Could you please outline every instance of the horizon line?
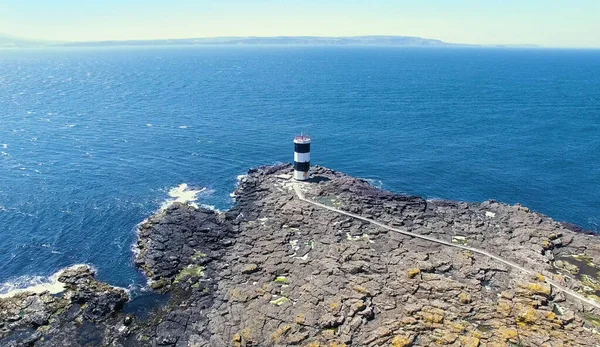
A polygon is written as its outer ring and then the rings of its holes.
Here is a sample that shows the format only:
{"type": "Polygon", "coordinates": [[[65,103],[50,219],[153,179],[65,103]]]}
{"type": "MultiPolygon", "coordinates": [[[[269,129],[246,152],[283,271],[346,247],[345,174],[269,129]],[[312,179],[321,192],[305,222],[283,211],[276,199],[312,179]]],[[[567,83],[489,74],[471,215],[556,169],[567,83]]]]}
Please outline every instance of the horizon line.
{"type": "MultiPolygon", "coordinates": [[[[67,40],[46,39],[25,37],[8,34],[0,33],[0,37],[3,36],[17,40],[33,42],[41,44],[45,43],[55,47],[60,47],[61,44],[83,44],[106,43],[150,42],[155,41],[170,41],[236,39],[265,39],[286,38],[295,39],[302,38],[329,39],[374,38],[404,38],[417,39],[434,42],[438,42],[441,45],[436,48],[451,48],[441,46],[458,46],[476,48],[519,48],[565,49],[592,50],[600,49],[600,46],[563,46],[543,45],[532,43],[513,44],[509,43],[463,43],[444,41],[439,39],[410,35],[384,34],[372,34],[350,35],[337,36],[325,35],[270,35],[224,36],[190,36],[174,38],[137,38],[115,39],[67,40]]],[[[254,46],[263,45],[279,46],[290,45],[311,45],[302,43],[296,44],[292,43],[288,44],[283,43],[245,44],[221,42],[212,44],[217,45],[256,45],[254,46]]],[[[386,44],[368,43],[356,43],[353,45],[370,46],[385,46],[386,44]]],[[[323,42],[325,43],[316,43],[313,45],[328,46],[333,46],[336,44],[323,42]]],[[[0,45],[0,48],[24,48],[16,46],[4,46],[0,45]]],[[[435,48],[436,46],[419,45],[425,47],[435,48]]],[[[395,46],[399,47],[403,45],[387,44],[389,46],[395,46]]],[[[354,44],[345,44],[349,46],[354,44]]],[[[411,45],[404,45],[407,47],[411,45]]]]}

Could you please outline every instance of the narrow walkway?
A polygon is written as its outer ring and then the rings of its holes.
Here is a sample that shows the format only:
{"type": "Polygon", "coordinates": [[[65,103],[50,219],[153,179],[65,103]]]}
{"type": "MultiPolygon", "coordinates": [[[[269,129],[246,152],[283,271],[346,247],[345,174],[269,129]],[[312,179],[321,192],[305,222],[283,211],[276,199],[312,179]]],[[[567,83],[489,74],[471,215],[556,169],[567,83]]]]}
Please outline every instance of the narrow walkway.
{"type": "MultiPolygon", "coordinates": [[[[536,272],[525,268],[511,261],[507,260],[483,250],[458,244],[453,243],[428,236],[419,234],[395,228],[350,212],[345,211],[316,202],[305,197],[304,193],[300,189],[297,183],[292,183],[297,196],[301,200],[318,207],[322,208],[344,215],[370,223],[391,231],[393,231],[404,235],[421,239],[451,247],[467,250],[471,252],[483,255],[496,260],[531,276],[535,276],[536,272]]],[[[545,276],[545,282],[566,294],[580,301],[600,310],[600,303],[593,301],[574,291],[560,285],[546,276],[545,276]]]]}

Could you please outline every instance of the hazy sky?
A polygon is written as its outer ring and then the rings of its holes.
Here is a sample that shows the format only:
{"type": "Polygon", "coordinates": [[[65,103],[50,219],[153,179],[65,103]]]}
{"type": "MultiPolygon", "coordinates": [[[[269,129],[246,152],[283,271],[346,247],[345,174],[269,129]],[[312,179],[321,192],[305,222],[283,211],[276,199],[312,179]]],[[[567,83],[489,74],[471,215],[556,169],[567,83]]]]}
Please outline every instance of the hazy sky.
{"type": "Polygon", "coordinates": [[[59,40],[90,40],[179,38],[229,36],[264,36],[287,35],[344,36],[375,34],[380,35],[405,35],[439,39],[450,42],[486,44],[537,44],[545,46],[578,47],[600,47],[600,0],[381,0],[218,0],[212,1],[188,0],[0,0],[0,32],[17,36],[59,40]]]}

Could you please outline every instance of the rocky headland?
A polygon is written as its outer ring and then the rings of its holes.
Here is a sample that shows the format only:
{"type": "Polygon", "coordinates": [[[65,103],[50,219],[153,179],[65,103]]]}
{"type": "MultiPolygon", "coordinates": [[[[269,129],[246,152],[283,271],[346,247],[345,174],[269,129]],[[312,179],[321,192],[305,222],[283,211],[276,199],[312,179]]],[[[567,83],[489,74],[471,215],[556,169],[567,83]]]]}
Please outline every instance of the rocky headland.
{"type": "Polygon", "coordinates": [[[364,181],[321,167],[313,167],[311,182],[292,182],[290,164],[251,169],[235,191],[235,205],[224,213],[177,203],[140,224],[135,264],[146,274],[151,290],[168,298],[145,316],[127,313],[128,292],[94,280],[94,270],[85,266],[69,268],[56,276],[60,291],[22,292],[0,299],[0,346],[421,346],[600,346],[600,239],[569,224],[561,223],[521,206],[512,206],[492,201],[477,203],[425,200],[419,197],[398,195],[375,188],[364,181]],[[486,255],[451,245],[483,250],[528,270],[523,271],[486,255]],[[447,242],[442,244],[393,231],[389,227],[447,242]],[[336,212],[336,208],[382,224],[386,227],[336,212]],[[307,201],[313,201],[334,209],[327,209],[307,201]]]}

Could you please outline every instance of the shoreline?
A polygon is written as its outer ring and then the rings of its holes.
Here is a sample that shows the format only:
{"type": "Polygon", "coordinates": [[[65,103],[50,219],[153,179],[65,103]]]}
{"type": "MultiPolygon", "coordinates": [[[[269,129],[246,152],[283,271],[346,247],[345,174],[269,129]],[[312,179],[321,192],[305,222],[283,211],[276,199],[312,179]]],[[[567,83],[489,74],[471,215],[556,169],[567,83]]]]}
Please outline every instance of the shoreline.
{"type": "Polygon", "coordinates": [[[374,187],[368,181],[315,165],[312,169],[314,179],[303,183],[301,195],[290,184],[291,164],[251,168],[247,175],[240,175],[232,196],[235,204],[226,211],[215,211],[195,203],[196,195],[181,185],[171,190],[174,202],[141,222],[136,228],[137,242],[131,247],[135,265],[148,281],[139,302],[127,309],[133,293],[95,280],[93,270],[86,266],[66,269],[55,276],[63,285],[57,294],[20,292],[0,300],[0,323],[9,328],[0,331],[0,345],[24,338],[36,347],[82,339],[101,345],[145,346],[151,343],[169,345],[312,345],[381,346],[402,341],[419,345],[435,343],[443,335],[447,344],[521,343],[527,345],[543,345],[545,335],[567,344],[590,345],[600,342],[600,309],[585,306],[562,291],[562,287],[591,301],[600,301],[600,244],[598,236],[571,231],[568,226],[520,205],[509,205],[490,200],[479,203],[424,199],[420,197],[396,194],[374,187]],[[486,251],[497,256],[488,259],[486,251]]]}

